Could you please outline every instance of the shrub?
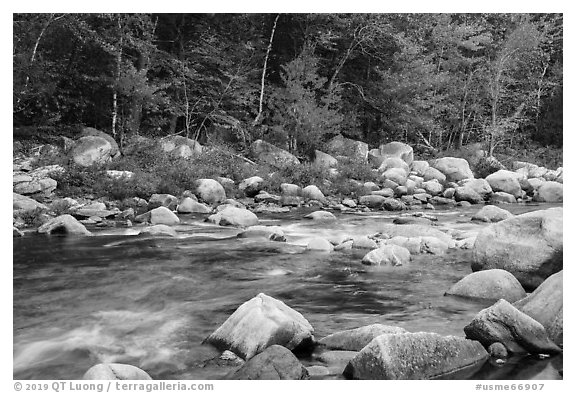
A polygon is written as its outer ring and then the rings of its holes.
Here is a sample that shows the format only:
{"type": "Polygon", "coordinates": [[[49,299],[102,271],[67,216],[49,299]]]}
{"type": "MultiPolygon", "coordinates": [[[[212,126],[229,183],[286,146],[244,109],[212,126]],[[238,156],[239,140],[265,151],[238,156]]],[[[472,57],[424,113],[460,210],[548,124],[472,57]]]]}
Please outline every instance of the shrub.
{"type": "Polygon", "coordinates": [[[371,167],[366,161],[348,158],[340,158],[338,161],[337,170],[341,179],[354,179],[362,182],[373,181],[377,181],[377,174],[373,171],[371,167]]]}

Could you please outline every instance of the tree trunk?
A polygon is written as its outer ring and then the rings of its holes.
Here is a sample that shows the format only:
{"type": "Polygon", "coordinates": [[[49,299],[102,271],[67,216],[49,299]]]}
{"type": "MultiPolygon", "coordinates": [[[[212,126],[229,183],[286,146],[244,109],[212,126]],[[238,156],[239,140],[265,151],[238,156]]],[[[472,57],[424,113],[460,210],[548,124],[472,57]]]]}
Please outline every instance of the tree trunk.
{"type": "Polygon", "coordinates": [[[119,81],[121,69],[122,54],[123,40],[123,35],[121,22],[119,16],[117,23],[118,23],[119,39],[119,46],[117,51],[116,62],[116,69],[115,84],[113,87],[113,100],[112,123],[112,132],[113,138],[117,140],[117,133],[118,111],[118,97],[117,86],[116,86],[119,81]]]}
{"type": "Polygon", "coordinates": [[[262,75],[261,80],[261,87],[259,103],[259,108],[258,113],[252,124],[253,126],[257,125],[261,117],[262,112],[263,108],[263,103],[265,83],[265,79],[268,59],[272,46],[274,36],[277,24],[280,14],[277,15],[274,21],[270,37],[269,43],[267,49],[263,67],[262,75]]]}

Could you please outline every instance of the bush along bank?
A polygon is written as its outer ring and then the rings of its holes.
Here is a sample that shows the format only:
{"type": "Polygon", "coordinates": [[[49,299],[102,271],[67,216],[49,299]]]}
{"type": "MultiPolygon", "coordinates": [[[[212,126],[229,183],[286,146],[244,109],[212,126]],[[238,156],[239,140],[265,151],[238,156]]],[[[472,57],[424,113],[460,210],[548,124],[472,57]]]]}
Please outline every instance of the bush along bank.
{"type": "Polygon", "coordinates": [[[70,214],[86,223],[104,226],[131,223],[135,217],[158,207],[157,195],[170,195],[168,209],[181,214],[185,212],[216,213],[221,204],[238,204],[257,214],[285,212],[302,207],[315,207],[339,211],[408,210],[433,209],[437,206],[464,206],[481,203],[563,202],[563,168],[551,169],[516,160],[507,169],[494,158],[486,159],[479,154],[471,158],[444,157],[427,161],[415,160],[412,147],[400,142],[391,142],[370,150],[367,144],[339,136],[326,143],[324,151],[316,151],[314,160],[303,162],[288,152],[264,141],[255,141],[244,157],[227,145],[203,146],[191,139],[175,136],[154,140],[136,136],[126,144],[121,155],[116,142],[105,133],[91,129],[90,133],[75,140],[65,140],[62,146],[42,145],[29,148],[25,154],[15,141],[13,181],[13,222],[15,229],[38,227],[53,217],[63,214],[70,214]],[[474,171],[487,172],[486,178],[476,178],[474,171]],[[201,204],[190,207],[190,199],[201,204]],[[201,191],[207,187],[213,191],[201,191]]]}

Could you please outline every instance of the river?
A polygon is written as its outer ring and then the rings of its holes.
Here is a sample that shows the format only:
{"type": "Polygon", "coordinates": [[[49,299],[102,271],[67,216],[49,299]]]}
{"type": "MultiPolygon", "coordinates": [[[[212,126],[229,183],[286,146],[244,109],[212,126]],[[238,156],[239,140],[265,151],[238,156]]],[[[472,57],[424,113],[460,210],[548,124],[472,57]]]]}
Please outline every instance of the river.
{"type": "MultiPolygon", "coordinates": [[[[312,237],[371,234],[383,223],[390,223],[399,213],[339,214],[336,223],[317,222],[301,219],[306,211],[274,215],[259,215],[263,225],[280,225],[287,236],[287,243],[237,238],[238,229],[219,227],[204,222],[201,216],[181,216],[181,224],[175,227],[179,238],[136,237],[139,227],[90,228],[96,236],[86,237],[42,236],[30,233],[13,241],[13,339],[14,379],[78,379],[93,365],[100,362],[129,363],[144,369],[155,379],[219,379],[231,370],[203,363],[219,354],[214,348],[202,344],[202,340],[223,323],[238,306],[261,292],[280,300],[301,313],[313,325],[317,339],[338,331],[376,323],[400,326],[412,332],[424,331],[463,336],[463,327],[471,321],[477,312],[494,303],[444,296],[444,292],[470,272],[471,251],[454,249],[444,256],[418,255],[406,266],[390,268],[364,266],[359,262],[366,251],[356,250],[329,253],[305,251],[303,246],[312,237]]],[[[487,363],[474,374],[465,377],[475,379],[561,379],[562,359],[561,355],[549,359],[529,357],[515,358],[502,365],[487,363]]],[[[460,209],[425,211],[438,217],[438,228],[462,231],[475,231],[488,224],[471,222],[470,218],[479,206],[460,209]]],[[[556,205],[516,205],[504,207],[516,214],[556,205]]],[[[310,358],[304,358],[303,364],[314,364],[310,358]]]]}

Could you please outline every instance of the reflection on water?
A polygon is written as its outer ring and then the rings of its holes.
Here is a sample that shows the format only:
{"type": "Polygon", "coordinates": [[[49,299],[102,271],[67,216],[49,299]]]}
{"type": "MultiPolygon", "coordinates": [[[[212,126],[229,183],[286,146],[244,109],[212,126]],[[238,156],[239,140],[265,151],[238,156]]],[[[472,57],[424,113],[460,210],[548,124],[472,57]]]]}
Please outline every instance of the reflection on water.
{"type": "MultiPolygon", "coordinates": [[[[443,257],[415,256],[410,265],[394,268],[377,268],[365,266],[359,262],[365,252],[356,250],[330,253],[305,252],[303,247],[312,236],[331,237],[374,233],[379,224],[391,222],[398,214],[341,215],[338,222],[328,224],[298,219],[300,215],[267,216],[261,221],[266,225],[281,225],[287,235],[287,243],[236,238],[237,229],[214,227],[194,218],[185,219],[177,228],[179,238],[140,238],[134,229],[108,229],[88,238],[32,236],[14,239],[14,379],[77,379],[93,364],[104,361],[128,363],[141,367],[155,379],[211,379],[223,377],[225,370],[200,365],[218,354],[212,347],[201,345],[202,340],[220,325],[241,303],[262,292],[281,300],[304,315],[314,327],[316,337],[322,337],[333,332],[374,323],[390,324],[403,327],[409,331],[426,331],[463,336],[463,328],[478,311],[492,303],[442,296],[449,287],[470,272],[470,251],[451,251],[443,257]]],[[[544,379],[559,378],[557,370],[562,369],[561,356],[546,361],[530,358],[513,359],[504,365],[487,364],[473,376],[467,375],[460,378],[489,379],[544,379]]],[[[440,229],[477,230],[484,224],[470,223],[469,218],[475,209],[436,212],[440,229]]],[[[531,206],[518,206],[516,213],[538,208],[531,206]]]]}

